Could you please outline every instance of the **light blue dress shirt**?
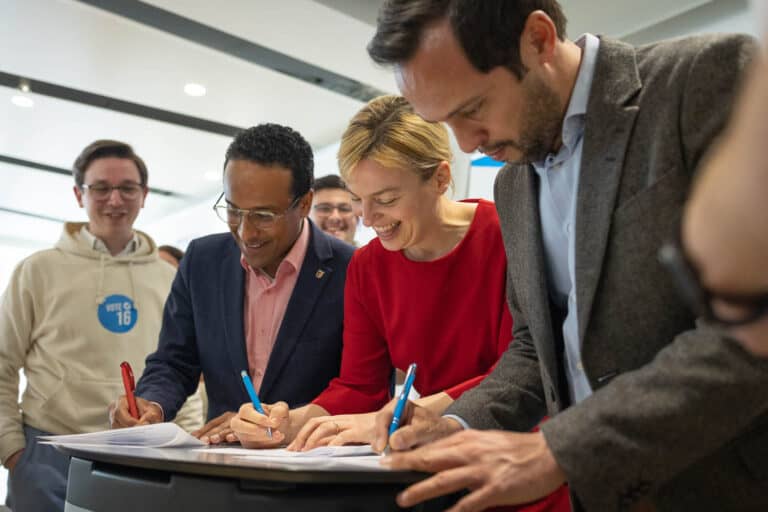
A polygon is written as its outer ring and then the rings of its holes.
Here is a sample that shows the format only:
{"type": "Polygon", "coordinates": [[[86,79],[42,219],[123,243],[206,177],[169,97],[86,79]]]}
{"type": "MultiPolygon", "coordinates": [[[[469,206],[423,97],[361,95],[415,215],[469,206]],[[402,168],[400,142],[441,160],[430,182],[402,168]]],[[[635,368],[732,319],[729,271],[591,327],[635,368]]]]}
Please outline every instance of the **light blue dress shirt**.
{"type": "MultiPolygon", "coordinates": [[[[582,155],[582,143],[588,99],[593,80],[600,39],[591,34],[585,34],[575,42],[582,50],[582,56],[579,70],[562,126],[562,145],[557,154],[550,154],[544,160],[532,164],[540,179],[539,194],[539,209],[547,273],[548,287],[552,302],[567,313],[562,326],[565,354],[565,370],[572,405],[591,395],[592,390],[582,365],[578,328],[577,305],[575,282],[575,230],[576,202],[582,155]]],[[[450,414],[445,416],[456,420],[466,429],[471,428],[463,418],[450,414]]]]}
{"type": "Polygon", "coordinates": [[[547,272],[549,294],[553,303],[567,313],[562,326],[565,356],[565,374],[568,382],[571,401],[574,405],[588,396],[593,392],[582,366],[577,311],[577,300],[575,282],[575,226],[577,193],[580,174],[585,120],[589,94],[593,80],[599,42],[597,36],[586,34],[575,43],[583,49],[581,64],[562,126],[562,145],[557,153],[548,155],[544,160],[532,164],[540,179],[539,194],[539,210],[547,272]]]}

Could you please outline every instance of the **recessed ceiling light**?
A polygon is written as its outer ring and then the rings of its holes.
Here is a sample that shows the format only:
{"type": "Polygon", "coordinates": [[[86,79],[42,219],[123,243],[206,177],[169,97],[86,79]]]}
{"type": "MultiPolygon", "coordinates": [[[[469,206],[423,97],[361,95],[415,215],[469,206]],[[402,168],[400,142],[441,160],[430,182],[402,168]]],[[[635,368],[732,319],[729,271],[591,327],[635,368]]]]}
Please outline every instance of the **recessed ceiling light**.
{"type": "Polygon", "coordinates": [[[184,91],[187,95],[191,96],[196,97],[204,96],[207,92],[205,86],[195,83],[187,83],[184,87],[184,91]]]}
{"type": "Polygon", "coordinates": [[[15,95],[11,97],[11,102],[15,105],[24,108],[30,108],[34,106],[34,101],[30,97],[21,95],[15,95]]]}
{"type": "Polygon", "coordinates": [[[220,172],[210,171],[206,171],[204,175],[205,179],[209,181],[218,181],[222,178],[222,174],[220,172]]]}

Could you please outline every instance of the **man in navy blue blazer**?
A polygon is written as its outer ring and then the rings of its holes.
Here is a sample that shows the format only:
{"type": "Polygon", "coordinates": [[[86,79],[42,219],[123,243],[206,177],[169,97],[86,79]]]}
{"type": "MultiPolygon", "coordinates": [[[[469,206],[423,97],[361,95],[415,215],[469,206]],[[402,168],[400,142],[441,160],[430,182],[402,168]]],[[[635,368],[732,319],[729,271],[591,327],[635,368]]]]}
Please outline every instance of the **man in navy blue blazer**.
{"type": "Polygon", "coordinates": [[[263,124],[239,133],[227,150],[224,169],[224,190],[213,210],[229,227],[231,234],[217,234],[194,240],[188,247],[166,303],[158,349],[147,358],[145,370],[135,390],[140,419],[131,418],[125,397],[120,397],[111,409],[113,428],[172,420],[188,395],[194,393],[202,373],[209,399],[206,426],[192,434],[209,443],[236,441],[228,423],[242,403],[250,401],[239,373],[247,369],[262,400],[269,403],[282,400],[294,407],[310,402],[338,374],[342,346],[343,300],[346,270],[354,248],[322,232],[307,218],[312,201],[313,161],[311,146],[293,129],[273,124],[263,124]]]}

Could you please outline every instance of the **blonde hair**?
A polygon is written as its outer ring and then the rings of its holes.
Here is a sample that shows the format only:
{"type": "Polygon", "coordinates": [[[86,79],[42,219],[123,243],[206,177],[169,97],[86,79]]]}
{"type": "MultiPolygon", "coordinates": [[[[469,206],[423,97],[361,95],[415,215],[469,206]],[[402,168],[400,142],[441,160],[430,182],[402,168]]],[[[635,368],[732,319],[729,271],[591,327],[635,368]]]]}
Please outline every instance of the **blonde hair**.
{"type": "Polygon", "coordinates": [[[357,165],[364,159],[371,159],[383,167],[408,169],[416,173],[425,181],[429,179],[442,161],[450,162],[452,157],[446,128],[440,123],[427,122],[414,112],[411,106],[403,97],[391,95],[374,98],[353,117],[343,135],[337,157],[341,175],[347,181],[357,165]]]}

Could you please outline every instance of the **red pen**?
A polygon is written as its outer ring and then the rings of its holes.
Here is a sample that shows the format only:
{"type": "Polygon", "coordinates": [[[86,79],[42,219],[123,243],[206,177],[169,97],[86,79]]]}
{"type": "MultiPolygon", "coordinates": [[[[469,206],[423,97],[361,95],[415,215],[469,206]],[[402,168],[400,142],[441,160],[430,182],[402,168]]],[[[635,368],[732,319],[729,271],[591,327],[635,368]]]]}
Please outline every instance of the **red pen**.
{"type": "Polygon", "coordinates": [[[131,416],[136,419],[139,419],[139,414],[134,394],[135,384],[133,373],[130,364],[124,361],[120,365],[125,392],[128,403],[131,416]]]}

